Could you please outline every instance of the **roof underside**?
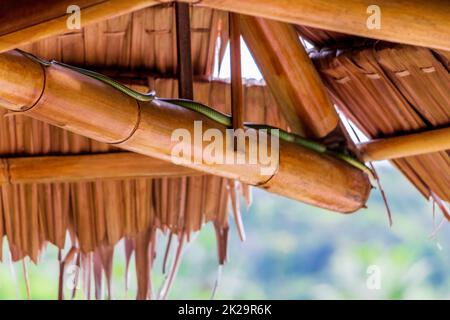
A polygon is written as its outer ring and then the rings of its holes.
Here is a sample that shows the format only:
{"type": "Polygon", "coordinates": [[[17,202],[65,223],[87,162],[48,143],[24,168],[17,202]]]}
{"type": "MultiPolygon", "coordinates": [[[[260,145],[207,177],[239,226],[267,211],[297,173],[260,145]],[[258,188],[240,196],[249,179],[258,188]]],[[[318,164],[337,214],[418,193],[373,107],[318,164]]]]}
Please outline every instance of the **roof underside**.
{"type": "MultiPolygon", "coordinates": [[[[175,232],[198,230],[203,222],[212,220],[221,228],[227,228],[226,209],[229,195],[225,179],[212,176],[183,178],[145,179],[7,186],[1,187],[0,210],[3,214],[3,227],[0,220],[0,240],[2,232],[8,236],[14,260],[29,254],[35,261],[40,250],[47,240],[63,248],[66,230],[70,230],[77,235],[80,247],[85,253],[101,246],[111,246],[123,237],[143,231],[150,225],[175,232]]],[[[450,121],[450,96],[449,53],[411,46],[386,44],[326,31],[298,26],[297,31],[318,48],[326,47],[333,48],[312,53],[313,59],[324,80],[326,86],[339,109],[370,138],[393,136],[448,125],[450,121]],[[341,46],[349,49],[336,50],[341,46]]],[[[129,84],[140,90],[155,89],[159,96],[176,97],[177,93],[175,77],[177,68],[175,21],[173,5],[159,5],[92,25],[79,31],[50,38],[21,48],[47,59],[53,59],[98,70],[105,70],[114,75],[130,79],[129,84]],[[153,75],[136,79],[136,74],[153,75]]],[[[191,18],[193,72],[197,80],[194,91],[195,99],[224,112],[230,112],[230,91],[228,83],[210,80],[215,62],[223,57],[228,39],[227,13],[204,8],[193,8],[191,18]]],[[[0,155],[90,153],[116,151],[111,147],[22,116],[2,117],[6,111],[0,111],[0,155]]],[[[393,162],[427,198],[432,190],[443,200],[450,201],[450,160],[448,151],[394,160],[393,162]]],[[[287,125],[267,87],[262,84],[247,83],[244,89],[245,121],[262,122],[283,128],[287,125]]]]}
{"type": "MultiPolygon", "coordinates": [[[[7,235],[14,261],[28,255],[36,262],[40,250],[48,240],[63,249],[67,230],[75,231],[82,252],[89,252],[101,246],[112,246],[121,239],[147,230],[150,225],[176,233],[198,231],[204,222],[212,221],[222,228],[227,228],[228,187],[224,178],[206,175],[201,177],[151,179],[147,178],[71,183],[50,183],[35,185],[14,185],[1,187],[0,210],[3,214],[4,226],[0,231],[7,235]]],[[[135,12],[88,27],[80,31],[47,39],[21,48],[47,59],[53,59],[76,65],[85,65],[93,69],[105,70],[111,75],[144,92],[154,89],[163,97],[177,97],[176,62],[176,47],[174,11],[172,6],[163,5],[135,12]]],[[[4,156],[58,154],[80,154],[119,151],[113,147],[20,115],[4,117],[7,111],[3,108],[0,112],[0,154],[4,156]]],[[[224,45],[227,38],[220,31],[227,22],[225,13],[208,9],[196,8],[192,10],[192,52],[195,81],[194,88],[195,99],[224,112],[230,112],[230,85],[222,81],[205,81],[212,73],[215,56],[224,55],[220,45],[216,54],[216,38],[221,37],[224,45]]],[[[244,88],[245,121],[268,123],[283,129],[286,125],[267,87],[259,83],[247,83],[244,88]]]]}

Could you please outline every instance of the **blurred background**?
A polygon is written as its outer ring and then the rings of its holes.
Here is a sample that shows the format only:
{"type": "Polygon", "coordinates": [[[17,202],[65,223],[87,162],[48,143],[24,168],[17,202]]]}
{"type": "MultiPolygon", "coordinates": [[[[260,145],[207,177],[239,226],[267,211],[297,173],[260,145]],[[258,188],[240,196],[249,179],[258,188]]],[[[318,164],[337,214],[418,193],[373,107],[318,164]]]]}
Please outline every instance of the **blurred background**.
{"type": "MultiPolygon", "coordinates": [[[[247,242],[240,243],[232,220],[229,248],[229,261],[224,267],[215,298],[220,299],[450,299],[450,289],[449,225],[446,220],[433,238],[433,230],[442,222],[442,213],[436,208],[434,220],[432,206],[392,167],[383,164],[377,167],[393,214],[393,227],[389,227],[385,206],[378,190],[374,190],[368,203],[368,208],[351,215],[341,215],[305,205],[255,189],[253,205],[242,213],[247,235],[247,242]],[[367,285],[371,265],[379,271],[379,290],[367,285]]],[[[174,299],[210,299],[218,272],[215,237],[212,226],[207,224],[200,233],[194,236],[191,242],[185,249],[180,268],[169,298],[174,299]]],[[[58,274],[57,250],[49,245],[38,266],[28,263],[29,280],[32,299],[53,299],[57,298],[58,274]]],[[[0,299],[27,298],[21,263],[17,263],[11,268],[5,249],[4,260],[0,265],[0,299]]],[[[134,261],[131,265],[129,292],[125,294],[125,273],[123,247],[121,243],[115,251],[113,276],[113,295],[115,299],[134,299],[135,293],[134,261]]],[[[165,242],[163,235],[159,235],[159,257],[152,273],[154,293],[158,290],[163,279],[161,263],[165,242]]],[[[76,298],[84,298],[82,290],[78,290],[76,298]]],[[[66,288],[66,297],[70,297],[70,290],[66,288]]]]}

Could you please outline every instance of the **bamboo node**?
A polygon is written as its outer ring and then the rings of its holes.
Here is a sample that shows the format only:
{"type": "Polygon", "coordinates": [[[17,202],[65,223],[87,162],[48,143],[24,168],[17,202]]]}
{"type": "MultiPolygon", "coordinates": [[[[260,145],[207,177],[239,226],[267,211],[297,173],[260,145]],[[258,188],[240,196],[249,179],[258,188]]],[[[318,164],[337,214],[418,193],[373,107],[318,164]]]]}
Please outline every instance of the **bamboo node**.
{"type": "Polygon", "coordinates": [[[137,130],[141,121],[141,108],[140,104],[138,100],[136,100],[137,108],[137,117],[136,122],[133,128],[128,136],[121,140],[120,140],[113,142],[108,143],[108,144],[113,145],[125,143],[127,141],[132,137],[137,130]]]}
{"type": "Polygon", "coordinates": [[[38,64],[42,71],[43,77],[42,88],[39,96],[35,102],[29,106],[21,106],[20,109],[20,113],[24,113],[30,110],[36,106],[39,103],[43,96],[46,88],[47,80],[46,66],[33,60],[32,58],[20,50],[16,50],[16,52],[20,53],[21,55],[32,62],[36,64],[38,64]]]}

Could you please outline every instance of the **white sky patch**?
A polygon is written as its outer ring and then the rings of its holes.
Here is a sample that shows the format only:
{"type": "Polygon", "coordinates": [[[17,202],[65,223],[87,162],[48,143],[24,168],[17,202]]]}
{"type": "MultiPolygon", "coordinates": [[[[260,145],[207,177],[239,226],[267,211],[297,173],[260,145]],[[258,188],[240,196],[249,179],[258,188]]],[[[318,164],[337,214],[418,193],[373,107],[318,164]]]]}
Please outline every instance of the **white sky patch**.
{"type": "MultiPolygon", "coordinates": [[[[350,136],[350,137],[356,144],[360,142],[367,142],[370,140],[352,121],[345,117],[345,115],[335,106],[338,113],[345,128],[350,136]]],[[[375,167],[384,166],[389,166],[391,165],[389,161],[385,160],[381,161],[372,162],[375,167]]]]}
{"type": "Polygon", "coordinates": [[[305,39],[300,37],[299,38],[304,47],[308,50],[313,49],[314,47],[314,45],[305,39]]]}
{"type": "MultiPolygon", "coordinates": [[[[248,79],[263,80],[263,77],[250,52],[242,36],[240,40],[241,46],[241,74],[243,79],[248,79]]],[[[220,70],[219,71],[218,58],[218,52],[216,55],[213,74],[215,78],[227,80],[231,79],[230,50],[230,46],[228,42],[225,52],[220,70]]],[[[356,143],[358,143],[358,137],[361,142],[366,142],[370,139],[354,124],[350,120],[346,118],[340,110],[336,108],[341,119],[352,140],[356,143]]],[[[304,39],[300,38],[300,41],[307,50],[314,48],[314,47],[311,43],[304,39]]],[[[378,161],[375,165],[389,165],[389,161],[378,161]]]]}
{"type": "MultiPolygon", "coordinates": [[[[241,74],[244,79],[249,79],[262,80],[263,77],[250,52],[242,37],[241,38],[241,74]]],[[[231,79],[230,51],[230,47],[228,42],[220,70],[216,59],[213,73],[217,78],[222,79],[231,79]]]]}
{"type": "Polygon", "coordinates": [[[338,114],[342,121],[352,140],[356,143],[361,142],[365,142],[369,141],[369,139],[352,121],[345,117],[345,116],[339,109],[335,104],[336,111],[337,109],[338,114]]]}

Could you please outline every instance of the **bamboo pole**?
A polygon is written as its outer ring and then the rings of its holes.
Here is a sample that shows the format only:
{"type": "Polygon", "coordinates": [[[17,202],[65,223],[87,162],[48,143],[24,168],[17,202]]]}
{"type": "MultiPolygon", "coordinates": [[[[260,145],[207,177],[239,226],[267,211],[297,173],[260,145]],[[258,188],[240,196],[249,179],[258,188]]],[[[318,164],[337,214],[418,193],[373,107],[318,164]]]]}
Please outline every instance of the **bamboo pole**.
{"type": "Polygon", "coordinates": [[[60,155],[44,156],[12,157],[0,159],[0,185],[8,183],[14,184],[33,183],[73,182],[86,181],[91,181],[99,179],[120,179],[142,177],[154,178],[169,177],[192,176],[202,175],[201,172],[182,166],[178,166],[168,162],[134,153],[126,152],[116,152],[114,153],[80,155],[60,155]]]}
{"type": "Polygon", "coordinates": [[[307,135],[319,138],[323,137],[335,129],[338,123],[338,117],[319,75],[301,43],[293,26],[281,22],[248,16],[242,16],[242,34],[266,81],[278,105],[282,110],[291,128],[295,131],[301,131],[298,127],[300,123],[307,135]]]}
{"type": "Polygon", "coordinates": [[[240,18],[239,14],[229,13],[229,27],[230,49],[231,80],[231,107],[232,123],[234,129],[243,128],[244,119],[243,118],[244,114],[243,101],[242,78],[241,67],[241,52],[240,41],[241,37],[240,26],[240,18]]]}
{"type": "MultiPolygon", "coordinates": [[[[450,50],[450,13],[448,0],[431,0],[427,1],[417,0],[379,0],[373,3],[369,1],[355,0],[294,0],[202,0],[198,5],[226,11],[234,12],[297,24],[371,38],[446,50],[450,50]],[[380,10],[381,25],[379,29],[369,29],[367,22],[373,14],[374,10],[368,7],[373,4],[377,5],[380,10]]],[[[193,0],[184,1],[194,2],[193,0]]]]}
{"type": "MultiPolygon", "coordinates": [[[[310,150],[299,145],[280,140],[279,153],[279,164],[269,175],[262,170],[264,166],[260,163],[230,164],[217,163],[215,156],[224,157],[231,152],[231,156],[236,157],[238,153],[225,145],[217,149],[217,155],[203,153],[204,159],[198,158],[209,144],[196,134],[196,125],[201,121],[201,134],[212,128],[223,137],[227,135],[225,127],[207,117],[187,109],[157,100],[149,102],[139,102],[128,96],[101,82],[66,68],[55,65],[45,68],[45,85],[42,89],[42,79],[31,77],[22,77],[28,81],[19,85],[16,81],[20,76],[41,68],[37,63],[14,51],[0,54],[0,78],[4,81],[0,87],[0,97],[8,97],[8,104],[0,104],[11,110],[25,110],[24,114],[81,135],[125,149],[168,161],[182,161],[183,165],[203,172],[239,180],[297,200],[332,210],[344,212],[352,212],[362,207],[367,199],[371,188],[367,175],[342,161],[310,150]],[[43,92],[37,100],[35,96],[23,97],[10,93],[18,89],[18,86],[43,92]],[[172,140],[172,133],[181,129],[199,142],[193,146],[192,140],[172,140]],[[185,163],[187,154],[172,154],[176,147],[185,147],[193,154],[198,156],[185,163]],[[22,64],[23,68],[11,68],[16,63],[22,64]],[[7,79],[12,79],[10,86],[7,79]]],[[[246,148],[245,155],[247,159],[251,148],[246,148]]]]}
{"type": "Polygon", "coordinates": [[[80,8],[80,23],[81,27],[108,19],[160,3],[158,0],[109,0],[105,1],[93,0],[82,0],[75,3],[72,1],[37,1],[26,0],[18,2],[14,0],[7,0],[9,3],[1,3],[7,10],[7,22],[0,29],[0,53],[49,37],[74,31],[67,27],[67,21],[70,14],[66,13],[67,7],[72,4],[77,4],[80,8]],[[36,10],[30,10],[31,7],[36,10]]]}
{"type": "Polygon", "coordinates": [[[387,160],[424,154],[429,153],[450,150],[450,127],[448,128],[438,129],[412,134],[382,139],[377,139],[367,142],[359,144],[358,146],[364,160],[365,161],[374,161],[387,160]]]}
{"type": "MultiPolygon", "coordinates": [[[[199,2],[195,0],[180,0],[202,6],[272,19],[297,24],[346,33],[360,36],[434,48],[446,50],[450,50],[450,37],[448,33],[450,26],[450,14],[447,0],[431,0],[425,2],[421,0],[380,0],[376,3],[381,10],[381,24],[380,29],[368,29],[367,24],[369,2],[358,0],[317,0],[313,1],[307,0],[203,0],[199,2]]],[[[10,32],[0,36],[0,53],[4,51],[51,36],[69,32],[66,25],[67,16],[64,10],[59,16],[47,17],[47,12],[54,12],[53,6],[61,7],[61,1],[44,1],[49,5],[43,10],[29,10],[24,12],[24,7],[33,8],[40,2],[30,1],[31,5],[13,6],[19,12],[15,15],[23,18],[19,21],[28,21],[28,24],[9,27],[10,32]]],[[[97,22],[163,2],[172,2],[168,0],[110,0],[106,1],[87,0],[78,2],[95,4],[82,8],[81,26],[97,22]]],[[[13,20],[8,19],[8,24],[15,24],[13,20]]]]}

